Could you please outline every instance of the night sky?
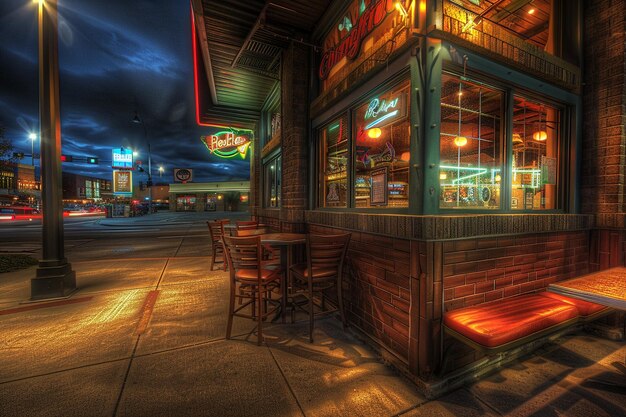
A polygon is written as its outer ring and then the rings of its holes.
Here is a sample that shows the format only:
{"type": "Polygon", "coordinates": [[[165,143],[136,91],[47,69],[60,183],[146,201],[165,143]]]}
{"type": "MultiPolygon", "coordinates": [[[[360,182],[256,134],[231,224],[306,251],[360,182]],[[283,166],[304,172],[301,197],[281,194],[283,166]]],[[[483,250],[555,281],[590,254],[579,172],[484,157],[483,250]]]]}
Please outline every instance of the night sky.
{"type": "MultiPolygon", "coordinates": [[[[151,148],[153,177],[154,182],[172,182],[172,169],[177,168],[194,168],[194,182],[218,181],[249,178],[249,161],[238,158],[222,159],[211,155],[199,138],[215,131],[211,128],[198,127],[195,122],[195,114],[189,2],[184,0],[59,0],[59,47],[62,137],[62,153],[79,157],[94,156],[100,159],[99,166],[82,163],[63,163],[63,171],[111,179],[111,149],[121,147],[140,150],[137,158],[147,166],[147,146],[142,125],[132,122],[136,110],[145,123],[151,148]],[[159,178],[158,166],[164,166],[163,178],[159,178]]],[[[11,140],[16,151],[31,153],[30,131],[38,132],[37,4],[30,0],[0,0],[0,123],[5,129],[5,136],[11,140]]],[[[146,179],[143,174],[136,172],[135,182],[146,179]]],[[[21,162],[30,165],[31,159],[26,157],[21,162]]]]}

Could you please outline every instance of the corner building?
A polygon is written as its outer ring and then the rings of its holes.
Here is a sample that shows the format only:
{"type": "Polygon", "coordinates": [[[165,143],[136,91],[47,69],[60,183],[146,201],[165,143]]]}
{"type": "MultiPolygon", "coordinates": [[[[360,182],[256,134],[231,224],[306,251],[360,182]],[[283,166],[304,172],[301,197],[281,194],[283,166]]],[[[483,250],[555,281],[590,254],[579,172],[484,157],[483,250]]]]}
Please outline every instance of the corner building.
{"type": "MultiPolygon", "coordinates": [[[[250,204],[252,215],[277,230],[331,234],[349,231],[352,236],[343,288],[348,321],[401,370],[426,389],[435,392],[450,381],[438,374],[444,349],[459,343],[442,335],[441,320],[443,312],[546,289],[549,284],[597,270],[624,265],[625,216],[624,197],[624,145],[626,118],[625,57],[626,1],[539,0],[529,1],[417,0],[283,1],[279,5],[256,1],[193,1],[199,124],[233,126],[254,130],[250,204]],[[237,10],[237,19],[227,19],[228,10],[237,10]]],[[[450,351],[452,369],[478,362],[481,354],[460,344],[450,351]]],[[[603,320],[602,325],[624,332],[624,316],[616,313],[603,320]]]]}

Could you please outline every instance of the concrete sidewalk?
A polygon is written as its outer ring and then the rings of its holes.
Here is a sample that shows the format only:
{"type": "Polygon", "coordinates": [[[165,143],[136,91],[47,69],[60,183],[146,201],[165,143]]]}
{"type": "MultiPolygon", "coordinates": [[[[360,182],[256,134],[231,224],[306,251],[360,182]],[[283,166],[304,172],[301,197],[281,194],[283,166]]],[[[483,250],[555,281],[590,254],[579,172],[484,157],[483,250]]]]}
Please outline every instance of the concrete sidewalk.
{"type": "Polygon", "coordinates": [[[267,343],[257,348],[252,322],[235,318],[234,340],[224,340],[227,317],[227,273],[208,270],[209,238],[197,234],[179,239],[162,239],[145,248],[142,241],[124,243],[139,249],[126,257],[115,256],[123,247],[112,242],[107,246],[86,242],[71,249],[69,255],[81,289],[68,300],[58,303],[19,304],[28,297],[28,279],[34,274],[33,269],[0,275],[0,416],[427,416],[531,415],[606,416],[626,415],[626,393],[584,382],[588,376],[613,373],[626,354],[622,344],[581,334],[568,337],[474,385],[456,391],[436,401],[427,401],[411,383],[380,361],[378,357],[333,318],[317,321],[314,345],[307,342],[307,323],[267,325],[267,343]]]}

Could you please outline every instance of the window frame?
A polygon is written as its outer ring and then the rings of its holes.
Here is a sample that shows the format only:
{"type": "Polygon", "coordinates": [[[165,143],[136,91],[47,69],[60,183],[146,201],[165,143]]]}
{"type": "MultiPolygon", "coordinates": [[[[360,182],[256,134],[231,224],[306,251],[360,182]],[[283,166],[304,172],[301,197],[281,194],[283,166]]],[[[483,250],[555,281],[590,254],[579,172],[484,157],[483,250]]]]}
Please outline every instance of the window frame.
{"type": "Polygon", "coordinates": [[[262,206],[264,209],[275,210],[280,209],[282,205],[282,178],[278,178],[282,175],[282,152],[280,146],[261,160],[261,172],[263,189],[262,190],[262,206]],[[268,193],[269,189],[268,179],[266,173],[269,166],[274,163],[276,166],[276,173],[278,169],[280,165],[280,176],[276,174],[274,176],[274,185],[277,191],[278,201],[277,206],[270,206],[270,196],[268,193]]]}

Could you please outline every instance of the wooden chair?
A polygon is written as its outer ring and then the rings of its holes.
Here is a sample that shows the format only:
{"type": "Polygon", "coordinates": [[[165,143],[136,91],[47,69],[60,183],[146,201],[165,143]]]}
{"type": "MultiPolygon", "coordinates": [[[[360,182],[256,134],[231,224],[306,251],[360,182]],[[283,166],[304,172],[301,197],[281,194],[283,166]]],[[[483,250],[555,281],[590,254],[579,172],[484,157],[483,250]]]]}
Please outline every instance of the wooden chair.
{"type": "Polygon", "coordinates": [[[315,310],[314,295],[318,292],[321,296],[321,303],[317,306],[320,311],[317,313],[329,313],[339,310],[344,328],[346,324],[342,295],[342,276],[345,257],[351,236],[350,233],[334,235],[307,235],[306,249],[307,255],[306,263],[294,265],[291,270],[295,288],[300,287],[299,294],[306,296],[308,308],[307,312],[309,316],[309,340],[313,343],[313,333],[315,310]],[[326,311],[323,292],[336,286],[338,308],[326,311]]]}
{"type": "Polygon", "coordinates": [[[283,300],[281,290],[278,299],[272,297],[272,291],[280,287],[280,269],[269,269],[262,258],[262,247],[259,236],[243,237],[231,237],[223,236],[223,242],[230,273],[230,284],[229,313],[226,338],[230,340],[232,328],[233,317],[242,317],[257,320],[257,344],[260,345],[263,339],[262,330],[263,321],[269,316],[277,311],[283,300]],[[241,311],[249,305],[253,308],[251,314],[246,314],[241,311]],[[268,304],[273,304],[274,308],[268,310],[268,304]],[[234,306],[237,298],[240,302],[238,306],[234,306]]]}
{"type": "Polygon", "coordinates": [[[251,230],[258,229],[259,225],[258,221],[236,221],[235,226],[236,224],[236,230],[251,230]]]}
{"type": "Polygon", "coordinates": [[[221,256],[221,261],[223,265],[223,269],[226,270],[226,260],[224,254],[224,249],[222,239],[223,234],[224,235],[224,220],[216,220],[214,221],[207,221],[207,223],[210,233],[212,245],[212,260],[210,270],[214,270],[214,266],[217,260],[218,255],[221,256]]]}

